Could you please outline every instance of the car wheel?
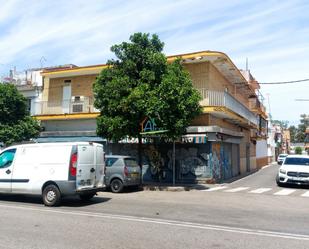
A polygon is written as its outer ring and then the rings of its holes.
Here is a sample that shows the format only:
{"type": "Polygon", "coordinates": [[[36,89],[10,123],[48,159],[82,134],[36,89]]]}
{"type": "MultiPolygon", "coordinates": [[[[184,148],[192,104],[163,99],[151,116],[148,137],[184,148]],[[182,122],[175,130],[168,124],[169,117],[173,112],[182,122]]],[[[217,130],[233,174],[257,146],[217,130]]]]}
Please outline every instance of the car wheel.
{"type": "Polygon", "coordinates": [[[93,198],[96,194],[97,193],[83,193],[85,194],[80,194],[79,196],[82,201],[87,201],[93,198]]]}
{"type": "Polygon", "coordinates": [[[123,188],[123,184],[121,180],[119,179],[115,179],[113,180],[112,180],[111,184],[110,188],[111,186],[111,191],[114,193],[118,193],[122,192],[123,188]]]}
{"type": "Polygon", "coordinates": [[[58,188],[58,187],[53,184],[49,184],[51,185],[48,185],[43,189],[42,196],[43,201],[45,206],[49,206],[49,207],[53,206],[57,206],[60,204],[61,200],[61,194],[58,188]]]}

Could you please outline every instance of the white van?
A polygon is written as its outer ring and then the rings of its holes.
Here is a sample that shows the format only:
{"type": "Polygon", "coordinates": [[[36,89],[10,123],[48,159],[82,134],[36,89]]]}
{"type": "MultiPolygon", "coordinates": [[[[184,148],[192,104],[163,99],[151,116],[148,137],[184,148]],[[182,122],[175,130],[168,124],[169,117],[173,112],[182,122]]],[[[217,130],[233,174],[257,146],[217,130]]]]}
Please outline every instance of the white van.
{"type": "Polygon", "coordinates": [[[82,200],[87,200],[92,198],[96,193],[104,188],[105,154],[102,144],[84,142],[56,143],[26,144],[13,146],[6,148],[0,152],[0,193],[8,193],[25,194],[42,195],[43,201],[46,206],[55,206],[60,204],[62,196],[73,195],[79,195],[82,200]]]}

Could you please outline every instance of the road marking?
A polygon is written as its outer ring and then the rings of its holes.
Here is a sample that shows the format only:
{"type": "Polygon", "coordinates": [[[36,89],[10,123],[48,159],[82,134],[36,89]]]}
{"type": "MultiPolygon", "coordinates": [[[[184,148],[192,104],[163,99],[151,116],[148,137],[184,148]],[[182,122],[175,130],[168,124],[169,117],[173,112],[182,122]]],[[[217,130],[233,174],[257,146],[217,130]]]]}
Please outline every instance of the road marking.
{"type": "Polygon", "coordinates": [[[287,233],[272,231],[253,229],[235,227],[231,226],[224,226],[209,224],[195,223],[182,221],[150,218],[134,216],[115,215],[106,213],[96,213],[80,211],[61,210],[53,208],[48,208],[44,207],[40,208],[29,207],[20,205],[4,205],[0,204],[0,208],[7,209],[17,209],[21,210],[34,211],[46,213],[53,213],[57,214],[77,216],[84,217],[92,217],[104,219],[108,219],[128,221],[143,223],[149,223],[163,225],[182,227],[196,229],[197,229],[228,232],[231,233],[245,234],[258,236],[269,237],[281,238],[286,239],[292,239],[305,241],[309,241],[309,235],[291,233],[287,233]]]}
{"type": "Polygon", "coordinates": [[[219,187],[214,187],[209,189],[203,190],[201,191],[205,191],[208,192],[220,190],[225,189],[228,187],[226,186],[217,186],[219,187]]]}
{"type": "Polygon", "coordinates": [[[260,188],[253,190],[248,193],[251,193],[259,194],[272,190],[272,188],[260,188]]]}
{"type": "Polygon", "coordinates": [[[228,192],[232,193],[242,191],[250,188],[248,187],[237,187],[239,188],[228,189],[230,190],[226,190],[223,192],[228,192]]]}
{"type": "Polygon", "coordinates": [[[284,189],[280,191],[279,191],[273,194],[276,195],[280,195],[281,196],[288,195],[296,191],[297,190],[289,189],[284,189]]]}
{"type": "Polygon", "coordinates": [[[300,196],[304,197],[309,197],[309,191],[306,191],[305,193],[300,196]]]}

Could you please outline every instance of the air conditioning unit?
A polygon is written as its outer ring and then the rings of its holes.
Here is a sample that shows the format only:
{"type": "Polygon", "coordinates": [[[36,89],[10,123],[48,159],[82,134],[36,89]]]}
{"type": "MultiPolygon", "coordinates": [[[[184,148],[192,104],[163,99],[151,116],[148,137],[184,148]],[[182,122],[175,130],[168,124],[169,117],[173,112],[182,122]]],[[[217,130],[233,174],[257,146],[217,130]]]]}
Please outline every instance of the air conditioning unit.
{"type": "Polygon", "coordinates": [[[84,96],[72,96],[72,113],[79,113],[83,112],[84,106],[84,96]]]}

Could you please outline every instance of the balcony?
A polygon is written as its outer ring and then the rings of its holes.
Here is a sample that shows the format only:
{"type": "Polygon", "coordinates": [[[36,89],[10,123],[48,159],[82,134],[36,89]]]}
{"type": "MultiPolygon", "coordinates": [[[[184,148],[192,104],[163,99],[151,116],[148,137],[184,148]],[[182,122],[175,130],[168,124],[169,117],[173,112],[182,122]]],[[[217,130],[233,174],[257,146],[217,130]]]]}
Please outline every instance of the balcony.
{"type": "Polygon", "coordinates": [[[236,123],[241,123],[244,125],[249,125],[258,126],[259,121],[256,115],[252,112],[244,105],[228,93],[221,91],[215,91],[204,89],[198,89],[201,93],[203,100],[199,103],[204,107],[204,111],[213,113],[215,115],[229,120],[236,123]],[[215,107],[213,108],[206,108],[208,107],[215,107]]]}
{"type": "Polygon", "coordinates": [[[249,98],[249,109],[253,112],[259,114],[264,114],[264,118],[265,117],[266,111],[266,109],[263,104],[258,100],[260,99],[254,98],[249,98]]]}
{"type": "Polygon", "coordinates": [[[35,112],[34,116],[47,115],[52,115],[71,114],[92,113],[96,113],[100,111],[96,109],[95,109],[93,105],[93,101],[94,102],[92,97],[85,97],[82,96],[78,97],[73,97],[73,98],[69,100],[65,100],[56,102],[42,101],[35,102],[34,107],[35,112]]]}

